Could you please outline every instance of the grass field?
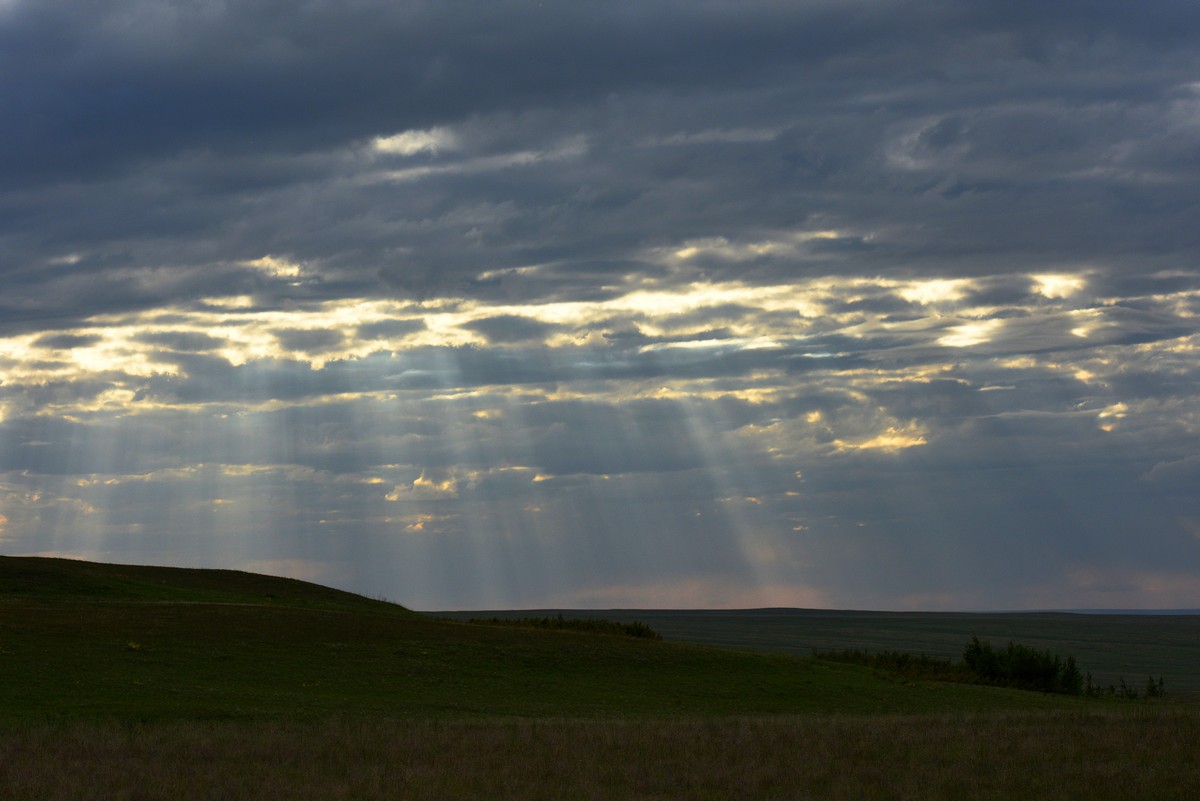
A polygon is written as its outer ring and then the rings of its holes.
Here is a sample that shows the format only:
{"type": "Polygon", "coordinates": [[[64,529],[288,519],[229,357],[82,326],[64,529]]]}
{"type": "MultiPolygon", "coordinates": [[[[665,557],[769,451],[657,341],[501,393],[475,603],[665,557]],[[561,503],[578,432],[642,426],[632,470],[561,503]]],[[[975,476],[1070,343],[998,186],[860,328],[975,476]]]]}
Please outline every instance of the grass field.
{"type": "MultiPolygon", "coordinates": [[[[567,616],[595,616],[643,622],[668,639],[807,656],[816,651],[851,649],[903,651],[957,659],[972,635],[1001,646],[1012,641],[1065,656],[1074,655],[1085,670],[1091,671],[1097,684],[1116,683],[1122,676],[1134,686],[1143,686],[1148,674],[1164,678],[1168,694],[1200,701],[1200,615],[1086,614],[1058,613],[904,613],[777,609],[755,610],[649,610],[563,611],[567,616]]],[[[560,610],[437,613],[454,619],[481,616],[519,616],[555,614],[560,610]]]]}
{"type": "Polygon", "coordinates": [[[948,712],[957,710],[1074,708],[1080,700],[946,684],[909,686],[852,666],[822,663],[793,656],[572,632],[477,625],[431,619],[392,605],[302,584],[236,573],[206,576],[201,572],[174,573],[165,569],[88,566],[77,576],[72,564],[53,561],[39,579],[26,564],[20,581],[44,585],[45,593],[5,593],[0,609],[0,652],[5,664],[0,690],[0,709],[8,719],[41,720],[112,717],[141,720],[192,719],[318,719],[329,716],[458,717],[506,715],[584,717],[948,712]]]}
{"type": "Polygon", "coordinates": [[[577,632],[467,624],[421,616],[397,606],[299,582],[226,571],[187,571],[0,557],[0,799],[52,799],[702,798],[1194,798],[1200,786],[1200,763],[1195,759],[1200,709],[1190,704],[1086,699],[935,682],[907,682],[855,666],[819,662],[797,655],[577,632]]]}
{"type": "Polygon", "coordinates": [[[1200,763],[1195,754],[1200,718],[1187,714],[1130,710],[1124,712],[926,716],[822,716],[645,720],[364,720],[311,723],[174,722],[151,725],[104,723],[25,727],[0,734],[0,796],[11,801],[107,801],[242,799],[261,801],[325,801],[347,799],[487,799],[497,801],[525,799],[721,799],[945,800],[1054,799],[1192,801],[1200,790],[1200,763]]]}

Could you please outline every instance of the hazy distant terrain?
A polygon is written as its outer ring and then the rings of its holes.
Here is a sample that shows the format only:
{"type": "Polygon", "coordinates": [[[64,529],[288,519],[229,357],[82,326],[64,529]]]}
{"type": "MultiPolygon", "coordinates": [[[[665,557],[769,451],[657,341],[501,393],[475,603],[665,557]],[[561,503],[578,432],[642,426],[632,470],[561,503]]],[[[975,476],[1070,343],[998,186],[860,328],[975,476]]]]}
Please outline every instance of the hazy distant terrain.
{"type": "Polygon", "coordinates": [[[1091,672],[1097,683],[1117,682],[1122,676],[1132,684],[1142,684],[1149,674],[1164,678],[1168,693],[1200,696],[1200,615],[1183,613],[1096,613],[1036,612],[976,613],[886,612],[784,609],[728,610],[513,610],[431,613],[458,619],[564,614],[569,617],[598,617],[645,623],[667,639],[802,654],[841,649],[894,650],[957,658],[972,635],[1001,644],[1013,641],[1077,658],[1083,669],[1091,672]]]}

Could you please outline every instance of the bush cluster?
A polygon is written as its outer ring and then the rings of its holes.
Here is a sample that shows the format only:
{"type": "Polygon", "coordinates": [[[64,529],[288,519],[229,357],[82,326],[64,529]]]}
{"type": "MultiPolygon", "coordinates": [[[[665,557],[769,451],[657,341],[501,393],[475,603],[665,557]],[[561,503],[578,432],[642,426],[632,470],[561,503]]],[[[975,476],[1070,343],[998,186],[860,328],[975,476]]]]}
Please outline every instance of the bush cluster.
{"type": "MultiPolygon", "coordinates": [[[[989,642],[972,636],[959,661],[948,659],[893,651],[871,652],[850,649],[838,651],[814,652],[814,658],[863,665],[912,679],[974,683],[1059,694],[1137,698],[1142,696],[1122,678],[1119,685],[1094,685],[1090,673],[1085,676],[1072,655],[1063,659],[1050,652],[1011,642],[1005,648],[996,648],[989,642]]],[[[1164,681],[1150,676],[1147,681],[1143,697],[1156,698],[1164,696],[1164,681]]]]}
{"type": "Polygon", "coordinates": [[[494,618],[472,618],[467,622],[480,624],[499,625],[560,630],[571,630],[593,633],[619,635],[645,639],[662,640],[661,635],[644,623],[636,622],[627,623],[602,619],[581,619],[577,618],[567,619],[560,613],[554,617],[494,618]]]}
{"type": "Polygon", "coordinates": [[[1054,654],[1011,642],[1002,650],[993,648],[989,642],[973,637],[963,652],[963,662],[971,673],[978,677],[982,683],[1044,692],[1077,695],[1082,694],[1084,677],[1073,656],[1068,656],[1065,661],[1054,654]]]}

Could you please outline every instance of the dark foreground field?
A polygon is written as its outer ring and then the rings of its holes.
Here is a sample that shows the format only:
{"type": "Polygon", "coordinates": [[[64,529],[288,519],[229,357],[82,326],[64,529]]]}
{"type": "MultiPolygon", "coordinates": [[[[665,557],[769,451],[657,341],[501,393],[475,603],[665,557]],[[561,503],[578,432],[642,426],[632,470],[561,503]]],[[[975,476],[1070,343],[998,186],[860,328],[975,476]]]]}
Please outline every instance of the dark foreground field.
{"type": "Polygon", "coordinates": [[[1200,798],[1200,710],[1190,704],[1072,698],[977,686],[905,681],[872,670],[795,656],[599,634],[466,624],[423,617],[397,606],[294,581],[223,571],[187,571],[0,557],[0,799],[764,798],[1200,798]]]}
{"type": "Polygon", "coordinates": [[[123,722],[23,727],[0,735],[0,796],[11,801],[107,801],[241,799],[261,801],[330,801],[346,799],[513,799],[761,799],[930,800],[1059,799],[1190,801],[1200,796],[1200,761],[1196,757],[1200,718],[1191,714],[1130,709],[1124,712],[909,716],[823,716],[641,720],[330,721],[319,723],[229,723],[191,722],[145,725],[123,722]]]}

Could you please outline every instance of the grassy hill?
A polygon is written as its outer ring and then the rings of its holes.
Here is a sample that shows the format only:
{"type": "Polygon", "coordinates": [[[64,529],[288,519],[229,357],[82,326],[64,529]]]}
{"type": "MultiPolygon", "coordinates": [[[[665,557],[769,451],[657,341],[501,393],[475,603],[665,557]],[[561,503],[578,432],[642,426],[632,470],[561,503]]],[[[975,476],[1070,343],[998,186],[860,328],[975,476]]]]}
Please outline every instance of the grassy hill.
{"type": "Polygon", "coordinates": [[[1054,798],[1123,801],[1128,798],[1193,799],[1200,784],[1200,763],[1195,759],[1200,713],[1187,705],[1071,698],[975,686],[903,681],[865,669],[797,656],[604,634],[448,621],[308,583],[235,572],[107,565],[34,558],[0,558],[0,798],[16,801],[264,799],[599,799],[929,799],[1054,798]]]}
{"type": "Polygon", "coordinates": [[[230,571],[107,565],[53,559],[0,557],[0,652],[5,676],[0,685],[0,717],[8,719],[321,719],[332,715],[387,717],[653,717],[687,715],[768,715],[806,713],[908,713],[1079,708],[1085,701],[971,686],[908,684],[852,666],[828,664],[794,656],[587,633],[490,626],[429,618],[397,606],[303,582],[230,571]]]}
{"type": "Polygon", "coordinates": [[[400,607],[320,585],[293,579],[229,570],[107,564],[56,558],[0,556],[0,604],[36,602],[176,602],[284,605],[310,608],[378,610],[384,606],[395,612],[400,607]]]}

